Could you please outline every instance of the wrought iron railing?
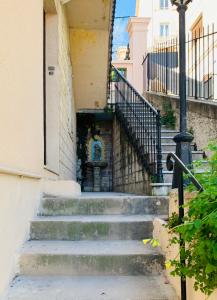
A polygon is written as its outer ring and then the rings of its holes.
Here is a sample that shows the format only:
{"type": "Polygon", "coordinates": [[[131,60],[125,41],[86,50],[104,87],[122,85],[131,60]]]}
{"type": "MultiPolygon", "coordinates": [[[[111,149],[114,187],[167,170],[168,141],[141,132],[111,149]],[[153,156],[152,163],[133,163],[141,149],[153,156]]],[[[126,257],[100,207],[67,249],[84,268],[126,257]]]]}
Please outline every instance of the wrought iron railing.
{"type": "Polygon", "coordinates": [[[136,90],[118,70],[114,67],[112,67],[110,86],[110,96],[109,103],[115,107],[115,113],[130,142],[138,156],[144,168],[154,181],[158,183],[163,182],[162,167],[161,138],[161,132],[160,111],[156,110],[143,96],[139,94],[136,90]]]}
{"type": "MultiPolygon", "coordinates": [[[[204,28],[192,32],[186,39],[186,57],[187,79],[186,83],[187,91],[187,96],[196,99],[213,100],[217,100],[217,94],[214,87],[217,86],[217,70],[216,59],[217,33],[215,30],[214,26],[208,26],[206,30],[204,28]]],[[[179,95],[179,67],[178,63],[179,51],[179,44],[178,39],[173,39],[156,45],[145,57],[143,62],[144,72],[144,87],[145,91],[174,95],[179,95]]]]}

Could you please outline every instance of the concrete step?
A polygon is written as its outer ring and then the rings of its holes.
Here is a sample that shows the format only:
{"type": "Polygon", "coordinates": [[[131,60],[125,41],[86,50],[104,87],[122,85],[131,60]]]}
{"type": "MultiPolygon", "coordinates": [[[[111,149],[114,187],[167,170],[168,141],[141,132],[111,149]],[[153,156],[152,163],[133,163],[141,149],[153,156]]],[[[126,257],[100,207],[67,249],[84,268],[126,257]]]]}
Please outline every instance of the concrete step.
{"type": "MultiPolygon", "coordinates": [[[[199,160],[203,158],[203,156],[204,152],[202,151],[192,151],[192,159],[195,160],[199,160]]],[[[162,151],[162,160],[166,160],[168,155],[170,152],[175,152],[173,151],[162,151]]]]}
{"type": "Polygon", "coordinates": [[[79,241],[75,242],[69,241],[30,241],[25,244],[20,256],[20,275],[55,276],[79,276],[118,275],[156,275],[160,274],[164,265],[164,256],[160,253],[158,249],[154,249],[147,245],[146,246],[140,241],[79,241]]]}
{"type": "MultiPolygon", "coordinates": [[[[210,170],[209,169],[209,166],[207,162],[208,161],[203,161],[201,166],[195,167],[194,166],[194,170],[200,172],[200,173],[206,171],[210,170]]],[[[164,170],[166,171],[167,169],[166,164],[166,160],[162,160],[163,167],[163,171],[164,170]]],[[[195,160],[194,162],[196,162],[195,160]]]]}
{"type": "Polygon", "coordinates": [[[73,198],[43,197],[42,201],[41,206],[39,214],[44,216],[73,215],[92,215],[127,214],[167,214],[168,208],[168,201],[167,197],[138,196],[132,195],[120,195],[106,194],[108,195],[100,194],[96,194],[92,195],[83,193],[84,196],[73,198]]]}
{"type": "Polygon", "coordinates": [[[135,130],[138,130],[136,129],[141,130],[147,128],[149,128],[150,131],[152,126],[153,129],[154,127],[153,131],[155,130],[156,124],[157,123],[152,121],[146,120],[143,122],[133,121],[129,119],[128,118],[128,123],[130,127],[131,127],[135,130]]]}
{"type": "MultiPolygon", "coordinates": [[[[163,174],[164,182],[167,183],[172,183],[173,175],[173,171],[163,170],[163,174]]],[[[202,173],[205,171],[200,169],[199,170],[195,170],[194,172],[200,174],[198,173],[202,173]]]]}
{"type": "Polygon", "coordinates": [[[160,276],[151,276],[147,277],[143,276],[107,276],[97,277],[93,276],[71,277],[51,277],[41,276],[29,277],[21,276],[15,279],[5,300],[65,300],[143,300],[178,300],[174,290],[170,284],[164,285],[164,279],[160,276]]]}
{"type": "Polygon", "coordinates": [[[165,144],[170,143],[168,144],[173,143],[174,143],[173,138],[175,137],[171,136],[166,137],[168,136],[161,136],[161,142],[165,144]]]}
{"type": "MultiPolygon", "coordinates": [[[[164,142],[166,141],[167,144],[167,142],[166,138],[168,137],[171,143],[172,141],[173,143],[173,138],[177,133],[178,135],[178,132],[169,130],[161,130],[161,138],[163,138],[162,142],[164,142]]],[[[147,125],[150,127],[147,127],[149,133],[151,134],[151,126],[153,126],[154,125],[152,134],[154,138],[156,136],[155,123],[148,123],[147,125]]],[[[129,125],[133,128],[131,129],[136,131],[137,129],[141,131],[142,131],[142,128],[144,128],[143,131],[145,131],[145,128],[139,124],[131,124],[129,125]]]]}
{"type": "MultiPolygon", "coordinates": [[[[88,240],[141,240],[147,237],[152,237],[154,215],[99,215],[97,216],[81,216],[39,217],[31,221],[31,229],[30,238],[33,240],[67,240],[71,241],[88,240]]],[[[161,218],[165,218],[168,216],[161,216],[161,218]]]]}
{"type": "Polygon", "coordinates": [[[172,183],[173,175],[173,171],[168,171],[167,170],[163,171],[164,184],[165,183],[172,183]]]}
{"type": "MultiPolygon", "coordinates": [[[[162,151],[166,151],[175,152],[176,148],[176,144],[174,143],[163,143],[161,144],[162,148],[162,151]]],[[[194,145],[192,144],[191,146],[191,150],[194,151],[194,145]]]]}
{"type": "Polygon", "coordinates": [[[161,195],[167,196],[169,193],[172,187],[172,181],[169,183],[153,183],[151,184],[152,188],[152,195],[157,196],[163,196],[161,195]]]}

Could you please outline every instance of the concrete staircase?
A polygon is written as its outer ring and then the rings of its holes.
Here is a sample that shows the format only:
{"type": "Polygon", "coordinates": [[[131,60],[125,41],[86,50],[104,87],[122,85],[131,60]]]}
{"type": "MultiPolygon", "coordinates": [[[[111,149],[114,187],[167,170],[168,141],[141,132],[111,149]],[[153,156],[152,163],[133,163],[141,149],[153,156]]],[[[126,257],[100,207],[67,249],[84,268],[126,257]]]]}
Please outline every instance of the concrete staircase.
{"type": "MultiPolygon", "coordinates": [[[[166,163],[167,155],[171,152],[175,153],[176,145],[173,139],[176,134],[178,134],[178,131],[173,130],[169,129],[162,129],[161,132],[161,137],[162,155],[163,171],[164,183],[162,184],[155,183],[151,184],[152,186],[152,191],[153,195],[157,196],[160,195],[168,195],[169,192],[172,186],[173,171],[168,171],[166,167],[166,163]]],[[[199,160],[203,158],[204,152],[202,151],[198,151],[194,149],[194,145],[192,143],[192,157],[193,161],[199,160]]],[[[200,172],[200,170],[196,170],[196,172],[200,172]]]]}
{"type": "Polygon", "coordinates": [[[8,300],[96,300],[100,299],[111,300],[173,300],[177,298],[171,286],[163,283],[162,271],[164,267],[164,257],[159,249],[154,249],[142,243],[142,239],[152,237],[153,219],[157,216],[166,219],[168,210],[168,197],[137,196],[111,193],[112,194],[85,194],[80,197],[68,199],[48,197],[43,198],[38,216],[31,221],[30,240],[24,245],[20,255],[20,274],[13,282],[6,298],[8,300]]]}

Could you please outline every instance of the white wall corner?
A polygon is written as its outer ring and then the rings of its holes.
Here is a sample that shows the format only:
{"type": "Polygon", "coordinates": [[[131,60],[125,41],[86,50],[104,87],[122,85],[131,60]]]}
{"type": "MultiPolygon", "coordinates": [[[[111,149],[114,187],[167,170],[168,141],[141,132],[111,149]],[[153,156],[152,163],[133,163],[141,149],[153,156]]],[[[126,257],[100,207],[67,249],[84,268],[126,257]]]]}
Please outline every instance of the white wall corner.
{"type": "Polygon", "coordinates": [[[127,31],[129,34],[130,35],[135,31],[147,31],[151,18],[147,17],[130,17],[127,26],[127,31]]]}

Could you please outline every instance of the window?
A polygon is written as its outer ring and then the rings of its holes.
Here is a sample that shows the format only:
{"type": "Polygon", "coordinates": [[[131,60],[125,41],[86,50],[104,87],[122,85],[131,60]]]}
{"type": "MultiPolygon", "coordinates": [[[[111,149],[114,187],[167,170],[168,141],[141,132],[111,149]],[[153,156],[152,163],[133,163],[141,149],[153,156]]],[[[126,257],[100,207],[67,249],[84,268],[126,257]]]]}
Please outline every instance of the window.
{"type": "Polygon", "coordinates": [[[160,9],[168,9],[169,5],[169,0],[160,0],[160,9]]]}
{"type": "Polygon", "coordinates": [[[167,37],[169,34],[169,24],[160,24],[160,37],[167,37]]]}

